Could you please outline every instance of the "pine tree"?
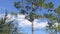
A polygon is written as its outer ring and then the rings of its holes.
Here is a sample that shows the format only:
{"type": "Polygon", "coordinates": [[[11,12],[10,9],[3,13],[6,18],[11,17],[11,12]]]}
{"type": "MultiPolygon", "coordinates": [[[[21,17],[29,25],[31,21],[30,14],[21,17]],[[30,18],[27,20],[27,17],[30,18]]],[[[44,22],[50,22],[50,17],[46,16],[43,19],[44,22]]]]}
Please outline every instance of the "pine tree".
{"type": "Polygon", "coordinates": [[[13,21],[9,21],[8,24],[6,22],[8,13],[7,15],[7,11],[4,17],[0,19],[0,34],[11,34],[12,33],[11,24],[13,21]]]}
{"type": "MultiPolygon", "coordinates": [[[[55,26],[54,23],[55,25],[55,22],[59,23],[60,22],[60,18],[56,17],[57,16],[52,14],[54,13],[48,14],[45,13],[44,16],[39,15],[35,13],[36,7],[39,8],[40,6],[40,12],[43,8],[48,9],[48,12],[53,12],[51,11],[55,12],[54,11],[58,13],[59,14],[60,14],[59,9],[60,7],[55,9],[54,8],[54,4],[52,2],[46,3],[45,4],[45,0],[25,0],[27,1],[28,1],[28,4],[32,4],[31,8],[30,6],[23,6],[24,2],[23,3],[24,0],[22,0],[22,2],[21,1],[15,2],[14,1],[14,6],[19,10],[20,9],[22,10],[20,12],[20,13],[26,15],[26,17],[24,18],[28,19],[28,21],[32,22],[32,34],[34,34],[34,22],[33,24],[34,19],[43,18],[47,18],[49,20],[48,25],[50,26],[47,26],[48,30],[51,30],[49,31],[50,33],[51,34],[58,34],[56,33],[50,32],[54,30],[56,30],[53,32],[57,32],[57,30],[55,26]],[[31,11],[29,11],[30,8],[31,11]],[[24,9],[22,9],[20,8],[22,8],[24,9]],[[53,9],[54,9],[54,10],[53,11],[53,9]],[[54,27],[53,26],[54,24],[54,27]]],[[[58,24],[58,26],[59,26],[59,25],[58,24]]],[[[59,30],[59,27],[58,28],[59,30]]]]}

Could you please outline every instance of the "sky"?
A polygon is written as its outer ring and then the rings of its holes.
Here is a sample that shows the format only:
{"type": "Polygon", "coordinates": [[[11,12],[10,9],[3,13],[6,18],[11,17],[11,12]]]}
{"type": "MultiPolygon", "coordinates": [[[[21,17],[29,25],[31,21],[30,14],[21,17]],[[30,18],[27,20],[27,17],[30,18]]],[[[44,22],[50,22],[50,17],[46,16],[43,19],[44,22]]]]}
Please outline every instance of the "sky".
{"type": "Polygon", "coordinates": [[[8,12],[9,13],[13,11],[16,12],[18,11],[14,6],[14,1],[16,0],[0,0],[0,14],[2,12],[3,13],[6,9],[8,12]]]}
{"type": "MultiPolygon", "coordinates": [[[[16,0],[0,0],[0,16],[1,18],[1,14],[2,16],[6,9],[8,12],[8,13],[13,12],[11,11],[18,12],[18,10],[14,7],[13,3],[14,5],[14,1],[18,1],[16,0]]],[[[13,17],[13,20],[15,18],[19,23],[20,21],[19,26],[24,27],[22,28],[25,33],[31,34],[31,24],[28,20],[24,19],[24,15],[18,15],[18,17],[17,18],[13,17]],[[22,17],[22,18],[21,19],[21,17],[22,17]],[[28,22],[30,23],[27,23],[28,22]],[[23,24],[23,25],[22,26],[22,24],[23,24]]],[[[34,27],[37,29],[41,29],[42,30],[38,30],[33,33],[38,34],[48,34],[41,28],[43,28],[47,25],[44,25],[48,22],[47,21],[43,19],[45,21],[40,20],[43,22],[41,22],[36,19],[34,22],[35,27],[34,25],[34,27]]],[[[50,0],[46,0],[46,2],[51,2],[52,1],[54,3],[54,7],[57,8],[60,3],[60,0],[50,0]]],[[[41,13],[42,13],[42,12],[41,11],[41,13]]],[[[9,16],[10,16],[10,15],[9,14],[9,16]]]]}

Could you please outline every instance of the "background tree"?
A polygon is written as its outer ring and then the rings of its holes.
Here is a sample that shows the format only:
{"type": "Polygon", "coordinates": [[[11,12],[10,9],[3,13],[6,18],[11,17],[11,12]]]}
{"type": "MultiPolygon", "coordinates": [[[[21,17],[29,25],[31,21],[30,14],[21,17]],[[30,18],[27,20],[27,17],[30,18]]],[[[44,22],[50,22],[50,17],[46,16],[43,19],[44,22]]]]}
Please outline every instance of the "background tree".
{"type": "Polygon", "coordinates": [[[14,21],[8,21],[10,22],[6,23],[8,13],[7,15],[7,11],[4,17],[0,19],[0,34],[12,34],[11,23],[14,21]]]}

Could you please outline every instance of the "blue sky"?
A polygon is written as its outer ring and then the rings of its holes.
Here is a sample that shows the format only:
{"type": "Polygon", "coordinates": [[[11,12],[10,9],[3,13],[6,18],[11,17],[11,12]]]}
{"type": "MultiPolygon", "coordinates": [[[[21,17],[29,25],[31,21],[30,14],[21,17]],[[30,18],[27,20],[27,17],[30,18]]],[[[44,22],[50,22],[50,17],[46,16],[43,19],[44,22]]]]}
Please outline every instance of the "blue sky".
{"type": "Polygon", "coordinates": [[[17,11],[18,10],[14,7],[13,2],[14,4],[14,0],[0,0],[0,12],[2,12],[3,13],[5,9],[9,12],[15,11],[16,13],[17,11]]]}
{"type": "MultiPolygon", "coordinates": [[[[5,8],[8,12],[9,13],[13,11],[15,12],[19,12],[18,11],[14,6],[13,4],[15,3],[13,2],[18,0],[0,0],[0,14],[3,13],[4,13],[5,8]]],[[[54,4],[55,9],[57,6],[58,8],[59,3],[60,5],[60,0],[50,0],[46,0],[46,2],[51,2],[52,1],[54,4]]],[[[40,30],[36,31],[35,30],[35,34],[48,34],[43,30],[38,31],[40,30]]],[[[28,32],[26,33],[31,34],[31,27],[27,27],[23,29],[25,29],[25,32],[28,32]]],[[[42,13],[42,12],[41,11],[41,13],[42,13]]]]}

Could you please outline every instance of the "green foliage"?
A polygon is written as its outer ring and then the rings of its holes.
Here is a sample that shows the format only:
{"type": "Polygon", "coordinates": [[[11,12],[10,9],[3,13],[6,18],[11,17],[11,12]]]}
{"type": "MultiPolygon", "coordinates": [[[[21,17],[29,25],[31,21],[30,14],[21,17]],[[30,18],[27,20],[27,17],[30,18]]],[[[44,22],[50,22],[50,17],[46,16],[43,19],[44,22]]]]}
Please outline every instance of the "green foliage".
{"type": "Polygon", "coordinates": [[[53,11],[57,12],[59,14],[60,14],[60,6],[53,11]]]}
{"type": "Polygon", "coordinates": [[[26,11],[25,10],[21,10],[20,13],[21,14],[25,14],[26,11]]]}
{"type": "Polygon", "coordinates": [[[53,8],[54,6],[55,5],[51,2],[49,3],[48,4],[49,8],[53,8]]]}
{"type": "Polygon", "coordinates": [[[20,2],[14,2],[14,5],[17,9],[21,7],[20,6],[19,4],[20,2]]]}
{"type": "Polygon", "coordinates": [[[55,5],[51,2],[49,3],[44,3],[43,6],[45,8],[53,8],[54,6],[55,5]]]}
{"type": "Polygon", "coordinates": [[[11,27],[9,26],[5,26],[7,25],[1,27],[3,28],[0,28],[1,30],[0,29],[0,34],[4,33],[3,34],[7,33],[5,34],[11,33],[11,27]]]}
{"type": "Polygon", "coordinates": [[[44,8],[48,8],[48,4],[45,3],[42,5],[44,8]]]}
{"type": "Polygon", "coordinates": [[[60,30],[60,26],[59,24],[57,28],[58,30],[59,32],[60,30]]]}
{"type": "Polygon", "coordinates": [[[48,3],[43,3],[46,1],[44,0],[40,1],[39,1],[35,3],[36,5],[44,8],[53,8],[54,6],[54,4],[52,2],[48,3]]]}
{"type": "Polygon", "coordinates": [[[50,20],[56,20],[56,17],[54,15],[50,14],[44,14],[44,16],[50,20]]]}
{"type": "Polygon", "coordinates": [[[44,3],[46,1],[44,0],[40,0],[41,3],[44,3]]]}
{"type": "Polygon", "coordinates": [[[38,6],[41,6],[42,8],[42,6],[45,1],[46,0],[40,0],[34,3],[38,6]]]}
{"type": "Polygon", "coordinates": [[[59,24],[57,28],[60,33],[60,18],[58,18],[60,14],[60,6],[57,7],[57,9],[56,7],[54,11],[58,14],[57,20],[58,24],[59,24]]]}
{"type": "Polygon", "coordinates": [[[6,19],[7,14],[7,12],[5,16],[5,17],[0,20],[0,34],[7,34],[11,33],[12,29],[11,31],[11,26],[10,26],[13,21],[10,21],[9,24],[5,24],[6,22],[7,17],[6,19]]]}
{"type": "Polygon", "coordinates": [[[60,18],[57,19],[58,23],[60,23],[60,18]]]}

